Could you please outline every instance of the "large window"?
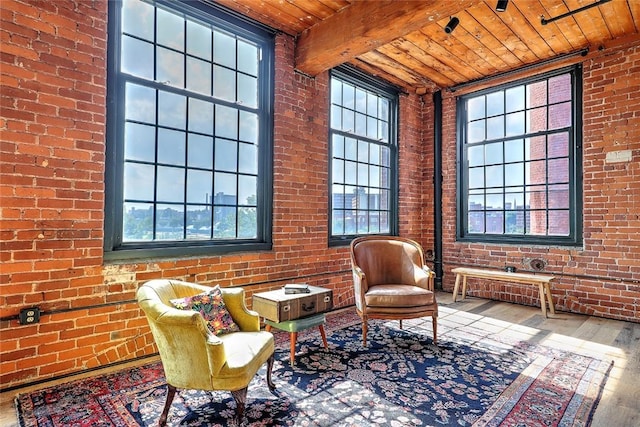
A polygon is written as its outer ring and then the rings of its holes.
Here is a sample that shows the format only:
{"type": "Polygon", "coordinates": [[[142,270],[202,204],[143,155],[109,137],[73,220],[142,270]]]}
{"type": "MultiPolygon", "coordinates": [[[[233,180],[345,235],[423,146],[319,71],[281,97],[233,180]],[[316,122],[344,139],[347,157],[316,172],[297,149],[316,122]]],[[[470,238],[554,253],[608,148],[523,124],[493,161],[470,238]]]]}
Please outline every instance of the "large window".
{"type": "Polygon", "coordinates": [[[397,92],[344,68],[332,71],[331,79],[331,106],[330,129],[331,153],[330,242],[341,243],[357,235],[370,234],[395,234],[397,230],[397,151],[396,136],[397,92]]]}
{"type": "Polygon", "coordinates": [[[125,0],[110,3],[109,133],[108,138],[107,206],[105,242],[106,257],[122,258],[158,255],[176,255],[268,247],[270,238],[271,170],[272,36],[204,3],[193,2],[125,0]]]}
{"type": "Polygon", "coordinates": [[[458,236],[460,240],[575,245],[581,243],[581,183],[580,179],[581,103],[581,73],[577,66],[535,78],[463,96],[458,99],[458,129],[461,164],[459,171],[459,213],[458,236]]]}

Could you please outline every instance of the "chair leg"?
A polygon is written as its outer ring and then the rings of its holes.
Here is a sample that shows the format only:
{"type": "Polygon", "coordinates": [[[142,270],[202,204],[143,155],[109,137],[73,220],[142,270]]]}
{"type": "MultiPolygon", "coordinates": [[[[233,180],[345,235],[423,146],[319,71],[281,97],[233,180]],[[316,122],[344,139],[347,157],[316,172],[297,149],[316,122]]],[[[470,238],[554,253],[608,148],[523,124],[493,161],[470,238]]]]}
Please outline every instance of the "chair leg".
{"type": "Polygon", "coordinates": [[[402,324],[403,320],[401,319],[399,319],[399,328],[402,329],[403,329],[403,322],[402,324]]]}
{"type": "Polygon", "coordinates": [[[432,316],[433,335],[433,340],[434,344],[437,344],[437,318],[436,316],[432,316]]]}
{"type": "Polygon", "coordinates": [[[273,392],[275,391],[275,385],[272,380],[272,370],[274,363],[274,354],[272,354],[268,360],[267,363],[267,383],[270,391],[273,392]]]}
{"type": "Polygon", "coordinates": [[[368,327],[366,318],[363,318],[362,328],[363,346],[366,347],[366,340],[368,327]]]}
{"type": "Polygon", "coordinates": [[[248,386],[242,389],[231,391],[233,397],[235,401],[237,406],[236,411],[236,418],[238,425],[241,425],[245,406],[246,399],[248,388],[248,386]]]}
{"type": "Polygon", "coordinates": [[[169,410],[177,390],[173,385],[167,384],[167,389],[168,387],[166,402],[162,413],[159,420],[159,427],[165,427],[167,419],[169,410]]]}

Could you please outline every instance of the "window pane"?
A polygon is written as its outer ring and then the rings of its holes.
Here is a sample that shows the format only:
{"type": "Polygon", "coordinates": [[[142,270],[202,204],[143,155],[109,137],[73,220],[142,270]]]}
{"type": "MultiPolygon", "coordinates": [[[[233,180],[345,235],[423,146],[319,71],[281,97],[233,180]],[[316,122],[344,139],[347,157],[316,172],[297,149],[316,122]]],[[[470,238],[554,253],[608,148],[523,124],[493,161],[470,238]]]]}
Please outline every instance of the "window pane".
{"type": "Polygon", "coordinates": [[[245,42],[239,39],[237,44],[238,52],[238,71],[245,73],[251,76],[258,76],[258,63],[259,59],[258,54],[258,49],[255,45],[245,42]]]}
{"type": "Polygon", "coordinates": [[[211,227],[212,213],[209,208],[201,206],[187,206],[187,220],[186,239],[205,240],[211,238],[211,227]]]}
{"type": "Polygon", "coordinates": [[[216,207],[214,210],[214,222],[213,239],[232,239],[236,238],[236,207],[222,207],[216,207]]]}
{"type": "Polygon", "coordinates": [[[187,58],[187,74],[186,78],[187,84],[187,89],[207,95],[211,95],[211,64],[208,62],[193,58],[187,58]]]}
{"type": "Polygon", "coordinates": [[[125,159],[130,160],[137,160],[151,162],[155,161],[155,127],[133,123],[125,123],[125,159]]]}
{"type": "Polygon", "coordinates": [[[500,115],[504,114],[504,93],[501,91],[486,95],[487,105],[487,116],[491,116],[500,115]]]}
{"type": "Polygon", "coordinates": [[[246,106],[255,108],[258,104],[257,97],[257,78],[248,76],[242,74],[238,74],[237,79],[238,77],[238,103],[246,106]]]}
{"type": "Polygon", "coordinates": [[[547,129],[547,107],[541,107],[528,111],[527,133],[531,133],[536,132],[543,131],[547,129]]]}
{"type": "Polygon", "coordinates": [[[516,111],[523,110],[525,105],[524,94],[524,86],[518,86],[513,88],[507,89],[505,93],[506,99],[506,112],[508,113],[516,111]]]}
{"type": "Polygon", "coordinates": [[[189,20],[187,22],[187,53],[203,59],[207,61],[211,60],[212,41],[210,28],[204,26],[189,20]]]}
{"type": "Polygon", "coordinates": [[[185,171],[181,168],[159,166],[157,169],[158,176],[157,193],[157,200],[163,202],[183,202],[185,198],[184,192],[185,190],[185,171]]]}
{"type": "Polygon", "coordinates": [[[491,140],[492,139],[500,138],[504,136],[504,116],[498,116],[487,119],[487,139],[491,140]]]}
{"type": "Polygon", "coordinates": [[[567,183],[569,180],[569,163],[567,158],[561,158],[557,159],[553,159],[548,161],[548,183],[567,183]]]}
{"type": "Polygon", "coordinates": [[[216,136],[224,137],[232,139],[237,139],[238,127],[238,110],[223,106],[217,105],[215,108],[215,132],[216,136]]]}
{"type": "Polygon", "coordinates": [[[123,208],[124,213],[123,220],[123,239],[125,242],[138,241],[149,241],[153,240],[153,223],[154,213],[153,204],[133,203],[124,203],[123,208]]]}
{"type": "Polygon", "coordinates": [[[180,129],[185,129],[186,119],[186,98],[183,96],[163,91],[158,91],[158,124],[164,126],[180,129]]]}
{"type": "Polygon", "coordinates": [[[556,129],[571,126],[572,122],[571,111],[571,103],[570,102],[549,106],[549,129],[556,129]]]}
{"type": "Polygon", "coordinates": [[[256,145],[241,143],[239,146],[239,153],[238,157],[239,161],[239,166],[238,171],[242,173],[257,174],[258,172],[258,148],[256,145]]]}
{"type": "Polygon", "coordinates": [[[122,12],[122,31],[125,33],[131,34],[149,41],[153,41],[154,37],[154,7],[147,3],[136,0],[124,0],[122,12]]]}
{"type": "Polygon", "coordinates": [[[257,184],[256,177],[252,176],[240,175],[238,181],[239,184],[238,189],[238,204],[240,205],[255,206],[257,203],[257,184]]]}
{"type": "Polygon", "coordinates": [[[239,139],[242,141],[258,144],[259,124],[259,119],[257,114],[251,113],[244,111],[240,111],[240,120],[239,139]]]}
{"type": "Polygon", "coordinates": [[[479,96],[481,97],[472,98],[467,101],[468,111],[468,120],[472,121],[478,119],[486,117],[485,108],[485,96],[479,96]]]}
{"type": "Polygon", "coordinates": [[[537,82],[527,85],[527,107],[530,108],[534,107],[543,106],[547,104],[547,83],[546,79],[541,81],[537,82]]]}
{"type": "Polygon", "coordinates": [[[127,200],[150,201],[154,200],[155,169],[153,165],[130,163],[125,163],[124,172],[124,199],[127,200]]]}
{"type": "Polygon", "coordinates": [[[484,157],[484,148],[481,144],[476,146],[468,147],[468,158],[469,166],[479,166],[485,164],[484,157]]]}
{"type": "Polygon", "coordinates": [[[546,182],[546,163],[543,159],[542,161],[535,161],[527,163],[528,170],[527,177],[527,184],[542,184],[546,182]]]}
{"type": "Polygon", "coordinates": [[[551,158],[555,157],[568,156],[569,154],[569,134],[565,132],[564,133],[554,134],[548,135],[548,156],[551,158]]]}
{"type": "Polygon", "coordinates": [[[180,240],[184,238],[184,212],[173,205],[158,205],[156,213],[156,229],[155,240],[180,240]]]}
{"type": "Polygon", "coordinates": [[[484,164],[494,164],[503,163],[503,145],[500,141],[499,143],[494,143],[485,145],[485,160],[484,164]]]}
{"type": "Polygon", "coordinates": [[[570,205],[570,199],[569,186],[565,184],[561,185],[549,185],[548,204],[550,209],[568,209],[570,205]]]}
{"type": "Polygon", "coordinates": [[[506,136],[512,136],[521,135],[525,133],[525,113],[521,111],[522,112],[517,112],[506,115],[506,136]]]}
{"type": "Polygon", "coordinates": [[[571,100],[572,93],[571,92],[571,75],[567,73],[559,76],[553,77],[549,79],[549,103],[555,103],[560,102],[567,101],[571,100]]]}
{"type": "Polygon", "coordinates": [[[244,207],[238,208],[238,238],[245,239],[251,239],[257,237],[257,212],[256,208],[244,207]]]}
{"type": "Polygon", "coordinates": [[[228,204],[233,205],[237,204],[237,185],[236,183],[237,175],[228,173],[214,173],[214,196],[215,194],[214,203],[217,204],[228,204]]]}
{"type": "Polygon", "coordinates": [[[126,84],[125,115],[125,119],[130,120],[138,121],[155,124],[156,119],[156,91],[153,89],[133,84],[126,84]]]}
{"type": "Polygon", "coordinates": [[[515,163],[511,164],[505,165],[505,186],[519,186],[524,185],[524,163],[515,163]]]}
{"type": "Polygon", "coordinates": [[[481,167],[477,168],[473,168],[469,169],[469,182],[468,184],[469,188],[480,188],[484,187],[484,169],[481,167]]]}
{"type": "Polygon", "coordinates": [[[485,214],[482,210],[482,212],[469,212],[468,219],[468,228],[470,233],[484,233],[485,229],[485,214]]]}
{"type": "Polygon", "coordinates": [[[467,143],[471,143],[478,142],[485,140],[485,120],[477,120],[479,121],[472,122],[468,124],[468,132],[467,143]]]}
{"type": "Polygon", "coordinates": [[[514,162],[523,161],[525,157],[524,156],[524,148],[522,139],[517,140],[505,141],[505,162],[514,162]]]}
{"type": "Polygon", "coordinates": [[[235,38],[218,31],[214,31],[214,63],[231,68],[236,68],[236,45],[235,38]]]}
{"type": "Polygon", "coordinates": [[[238,151],[237,143],[233,141],[217,138],[215,142],[215,170],[237,172],[237,149],[238,151]]]}
{"type": "Polygon", "coordinates": [[[214,104],[212,103],[193,98],[189,98],[189,130],[195,132],[203,133],[209,135],[213,135],[213,118],[214,104]]]}
{"type": "Polygon", "coordinates": [[[501,187],[504,185],[503,174],[503,166],[487,166],[486,169],[486,187],[501,187]]]}
{"type": "Polygon", "coordinates": [[[157,159],[158,163],[161,163],[175,165],[184,165],[186,154],[185,133],[183,132],[160,128],[158,130],[158,155],[157,159]]]}
{"type": "Polygon", "coordinates": [[[223,67],[218,66],[214,66],[214,96],[220,99],[235,102],[236,98],[236,73],[233,71],[223,67]]]}
{"type": "Polygon", "coordinates": [[[213,138],[211,137],[203,136],[195,134],[189,134],[188,139],[188,157],[187,162],[190,167],[198,167],[213,170],[213,138]]]}
{"type": "Polygon", "coordinates": [[[184,51],[184,33],[185,23],[183,18],[175,13],[157,7],[157,22],[156,35],[158,44],[160,44],[180,51],[184,51]]]}
{"type": "Polygon", "coordinates": [[[546,140],[545,136],[539,136],[537,137],[529,138],[525,139],[525,158],[528,160],[542,159],[546,157],[546,140]]]}
{"type": "Polygon", "coordinates": [[[210,203],[212,194],[212,180],[213,176],[211,172],[194,170],[189,170],[187,177],[187,203],[199,203],[206,204],[210,203]]]}
{"type": "Polygon", "coordinates": [[[156,54],[157,55],[156,70],[156,80],[159,82],[176,87],[183,88],[185,79],[184,76],[184,55],[158,46],[156,54]]]}
{"type": "Polygon", "coordinates": [[[145,79],[154,80],[153,57],[153,45],[124,35],[122,43],[122,61],[121,63],[122,71],[145,79]]]}

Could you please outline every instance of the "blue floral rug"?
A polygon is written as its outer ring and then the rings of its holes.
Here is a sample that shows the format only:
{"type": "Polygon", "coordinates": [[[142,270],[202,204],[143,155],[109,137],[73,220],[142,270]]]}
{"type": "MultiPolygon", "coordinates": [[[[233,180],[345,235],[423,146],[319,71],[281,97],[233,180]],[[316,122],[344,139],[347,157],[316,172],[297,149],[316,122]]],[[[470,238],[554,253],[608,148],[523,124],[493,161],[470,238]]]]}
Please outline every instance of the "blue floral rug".
{"type": "MultiPolygon", "coordinates": [[[[268,391],[262,369],[250,385],[243,426],[583,426],[589,425],[611,364],[585,356],[563,352],[499,337],[485,337],[481,340],[459,328],[440,335],[438,346],[433,345],[431,333],[405,322],[405,330],[399,330],[397,322],[370,321],[367,349],[362,347],[359,323],[328,333],[329,349],[324,349],[316,331],[308,331],[299,341],[295,367],[290,367],[287,335],[279,332],[273,379],[278,390],[275,395],[268,391]]],[[[166,387],[160,362],[100,377],[78,381],[19,396],[16,401],[21,426],[155,426],[165,401],[166,387]]],[[[169,414],[169,426],[227,426],[233,424],[235,404],[229,392],[206,392],[185,390],[177,394],[169,414]]]]}

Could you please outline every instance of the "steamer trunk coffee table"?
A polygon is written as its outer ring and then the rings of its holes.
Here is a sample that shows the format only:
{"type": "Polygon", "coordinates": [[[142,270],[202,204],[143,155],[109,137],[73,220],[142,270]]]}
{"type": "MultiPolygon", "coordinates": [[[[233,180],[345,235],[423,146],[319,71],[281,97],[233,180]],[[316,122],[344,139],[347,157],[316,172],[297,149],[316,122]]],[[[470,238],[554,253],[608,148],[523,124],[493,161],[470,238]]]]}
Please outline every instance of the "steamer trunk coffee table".
{"type": "Polygon", "coordinates": [[[290,332],[290,364],[295,365],[295,351],[298,332],[318,325],[325,349],[328,347],[324,328],[325,318],[324,313],[332,309],[332,290],[313,286],[308,286],[310,293],[285,294],[284,289],[280,289],[253,294],[253,310],[257,311],[265,320],[266,330],[270,331],[272,327],[290,332]]]}

